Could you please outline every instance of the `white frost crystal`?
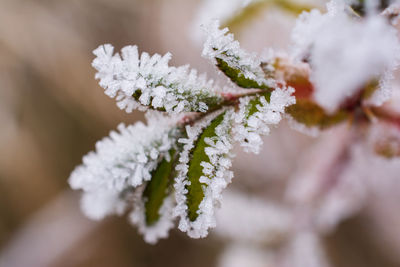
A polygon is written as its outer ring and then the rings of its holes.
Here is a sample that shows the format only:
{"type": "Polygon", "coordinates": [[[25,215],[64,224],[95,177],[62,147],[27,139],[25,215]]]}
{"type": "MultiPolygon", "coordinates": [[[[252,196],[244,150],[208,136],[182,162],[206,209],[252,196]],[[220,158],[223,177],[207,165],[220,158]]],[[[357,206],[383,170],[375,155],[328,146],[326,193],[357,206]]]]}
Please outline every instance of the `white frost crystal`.
{"type": "Polygon", "coordinates": [[[188,217],[188,211],[186,195],[188,191],[185,186],[190,183],[187,178],[188,167],[190,152],[193,148],[195,142],[203,129],[211,122],[212,118],[208,118],[198,125],[194,127],[187,126],[187,138],[183,138],[179,140],[180,143],[185,144],[179,160],[180,164],[176,168],[178,175],[175,181],[175,185],[177,206],[174,212],[176,216],[180,217],[179,228],[182,232],[187,232],[190,237],[195,238],[205,237],[208,233],[208,229],[216,226],[215,215],[215,208],[219,205],[222,190],[229,184],[233,176],[232,172],[228,170],[231,166],[231,158],[230,151],[232,148],[231,139],[229,133],[232,114],[232,110],[227,110],[221,123],[215,130],[216,136],[205,139],[206,145],[205,151],[211,162],[202,162],[203,172],[204,176],[200,177],[200,182],[207,185],[203,187],[204,193],[204,197],[199,206],[198,216],[195,221],[190,221],[188,217]]]}
{"type": "Polygon", "coordinates": [[[174,144],[174,138],[171,134],[171,121],[165,119],[161,120],[156,118],[149,118],[148,125],[139,122],[130,126],[126,126],[123,124],[118,125],[119,133],[112,131],[109,137],[106,137],[96,143],[96,151],[90,153],[83,157],[83,164],[75,169],[68,180],[73,189],[82,189],[84,193],[82,200],[82,205],[83,209],[88,216],[92,218],[101,218],[108,214],[117,213],[115,209],[122,210],[118,197],[124,190],[138,186],[151,179],[151,171],[156,168],[160,156],[169,156],[168,152],[174,144]],[[110,203],[116,203],[114,206],[110,203]]]}
{"type": "Polygon", "coordinates": [[[217,102],[222,100],[221,96],[214,91],[213,80],[207,80],[205,75],[198,75],[196,70],[192,69],[190,70],[188,65],[177,67],[171,67],[167,65],[172,55],[168,53],[163,56],[156,54],[152,56],[146,53],[142,53],[140,57],[136,46],[126,46],[121,51],[121,57],[118,53],[113,56],[113,45],[106,44],[99,47],[92,52],[97,56],[92,64],[97,71],[96,78],[100,80],[99,84],[105,89],[105,93],[109,96],[116,99],[120,108],[130,112],[134,109],[145,109],[149,106],[155,109],[161,109],[166,111],[175,113],[193,111],[205,112],[209,109],[205,101],[217,102]],[[135,99],[134,94],[137,94],[135,99]]]}
{"type": "Polygon", "coordinates": [[[81,202],[81,206],[82,210],[87,217],[93,220],[100,220],[109,215],[114,214],[118,215],[122,214],[125,210],[127,206],[125,202],[119,197],[119,193],[111,191],[103,190],[98,191],[90,192],[85,193],[82,197],[81,202]]]}
{"type": "Polygon", "coordinates": [[[252,152],[258,154],[261,146],[263,142],[261,136],[269,134],[270,130],[269,126],[278,124],[281,120],[287,106],[289,106],[295,103],[295,97],[291,95],[294,93],[294,89],[289,87],[290,88],[276,88],[271,94],[269,103],[264,96],[258,97],[260,103],[256,105],[257,111],[249,116],[249,104],[252,98],[250,97],[243,97],[240,101],[239,111],[234,114],[235,125],[233,131],[235,141],[239,142],[246,152],[252,152]]]}
{"type": "Polygon", "coordinates": [[[168,237],[168,232],[174,225],[172,213],[174,206],[174,201],[172,196],[169,196],[164,199],[159,211],[160,217],[157,222],[150,226],[146,224],[145,211],[145,205],[142,198],[142,190],[138,190],[135,192],[137,195],[134,200],[134,208],[129,217],[132,224],[137,225],[140,233],[143,234],[145,241],[151,244],[155,244],[159,239],[168,237]]]}
{"type": "Polygon", "coordinates": [[[265,75],[261,67],[261,62],[259,57],[254,53],[249,53],[240,48],[239,41],[235,40],[233,34],[228,32],[228,28],[219,29],[219,22],[216,19],[204,27],[207,37],[203,50],[202,55],[216,64],[216,58],[222,59],[225,62],[232,68],[239,70],[244,77],[255,81],[260,85],[266,85],[271,87],[275,86],[274,80],[265,78],[265,75]]]}
{"type": "Polygon", "coordinates": [[[300,15],[292,34],[293,46],[293,55],[300,60],[307,58],[311,64],[312,70],[311,77],[316,89],[314,96],[315,100],[329,112],[335,111],[343,101],[356,94],[365,84],[374,79],[381,79],[379,89],[373,97],[372,104],[379,105],[390,96],[387,80],[399,63],[400,49],[400,44],[396,34],[396,30],[382,17],[377,15],[370,15],[363,19],[354,19],[345,12],[345,6],[341,0],[329,2],[327,14],[322,14],[316,10],[300,15]]]}

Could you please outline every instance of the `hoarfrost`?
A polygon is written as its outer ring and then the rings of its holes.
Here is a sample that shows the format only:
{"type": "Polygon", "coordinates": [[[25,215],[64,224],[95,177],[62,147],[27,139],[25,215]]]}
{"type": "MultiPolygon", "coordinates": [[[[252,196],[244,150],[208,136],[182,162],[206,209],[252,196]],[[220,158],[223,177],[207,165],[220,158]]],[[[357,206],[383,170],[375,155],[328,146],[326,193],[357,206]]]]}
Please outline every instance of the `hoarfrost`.
{"type": "Polygon", "coordinates": [[[249,103],[252,98],[250,97],[245,97],[240,100],[239,110],[234,115],[235,127],[234,125],[233,132],[235,141],[239,142],[246,152],[252,152],[258,154],[261,146],[263,142],[262,141],[261,135],[269,134],[270,130],[269,126],[278,124],[281,120],[286,107],[295,103],[295,97],[291,95],[294,93],[294,89],[289,87],[290,88],[276,88],[271,94],[269,103],[264,96],[259,96],[260,104],[257,104],[257,111],[249,116],[249,103]]]}
{"type": "Polygon", "coordinates": [[[101,81],[99,83],[105,90],[106,95],[117,100],[117,104],[120,108],[130,112],[134,109],[139,109],[144,110],[149,106],[154,109],[160,109],[172,113],[176,113],[194,111],[204,112],[208,110],[207,102],[219,103],[223,98],[214,90],[214,84],[212,80],[207,80],[206,75],[198,75],[196,70],[192,69],[190,70],[188,65],[177,67],[171,67],[167,65],[172,55],[168,53],[163,56],[156,54],[152,56],[144,52],[140,57],[136,46],[126,46],[121,51],[121,57],[118,53],[113,56],[113,46],[109,44],[98,46],[93,52],[97,56],[93,61],[92,65],[98,71],[95,77],[101,81]]]}
{"type": "Polygon", "coordinates": [[[100,220],[109,215],[114,214],[121,215],[125,211],[126,207],[126,203],[119,198],[119,194],[115,192],[109,191],[97,191],[91,192],[86,193],[82,196],[81,203],[81,208],[84,214],[89,218],[95,220],[100,220]]]}
{"type": "Polygon", "coordinates": [[[169,196],[164,199],[159,211],[160,217],[157,222],[152,225],[147,225],[145,217],[145,205],[142,198],[142,190],[138,189],[134,200],[134,207],[133,211],[129,215],[131,223],[138,226],[139,232],[144,235],[144,239],[147,243],[154,244],[161,238],[167,238],[169,230],[174,226],[173,217],[174,200],[172,196],[169,196]]]}
{"type": "Polygon", "coordinates": [[[168,152],[174,144],[174,130],[172,130],[171,121],[165,119],[159,121],[159,117],[149,118],[148,125],[139,122],[133,125],[127,126],[121,123],[118,127],[119,132],[112,131],[109,137],[106,137],[96,143],[96,151],[88,153],[83,159],[83,164],[77,167],[72,173],[69,179],[70,186],[74,189],[81,189],[85,192],[82,201],[83,209],[88,216],[92,218],[101,218],[108,214],[114,213],[115,209],[120,210],[120,206],[118,196],[127,189],[139,186],[144,182],[151,179],[151,172],[156,168],[159,158],[163,156],[169,156],[168,152]],[[104,204],[103,208],[100,208],[102,202],[104,204]]]}
{"type": "Polygon", "coordinates": [[[175,180],[174,186],[176,191],[176,197],[177,205],[174,211],[175,216],[180,217],[179,228],[182,232],[187,232],[190,237],[195,238],[205,237],[208,233],[208,229],[216,226],[215,215],[215,210],[221,199],[221,192],[231,180],[233,176],[232,172],[228,170],[231,166],[231,156],[230,151],[232,148],[231,140],[229,132],[232,114],[232,110],[227,110],[221,123],[215,130],[216,136],[214,137],[205,139],[206,144],[205,151],[211,162],[202,162],[203,172],[204,176],[200,177],[200,182],[207,185],[203,187],[204,193],[204,197],[199,206],[198,215],[195,221],[190,221],[188,217],[188,208],[186,202],[186,195],[188,191],[185,186],[189,184],[187,176],[190,152],[193,148],[195,142],[200,134],[202,129],[209,125],[213,117],[209,117],[194,127],[186,126],[187,138],[178,139],[180,143],[185,144],[179,159],[180,164],[176,168],[178,175],[175,180]]]}
{"type": "Polygon", "coordinates": [[[239,41],[235,40],[233,34],[228,32],[228,28],[219,29],[219,20],[214,20],[204,27],[208,39],[205,41],[202,56],[212,61],[213,64],[216,64],[216,58],[222,59],[225,62],[232,68],[239,70],[244,77],[255,81],[260,85],[266,85],[272,87],[276,86],[274,80],[265,78],[265,75],[261,67],[261,62],[259,57],[254,53],[250,53],[240,48],[239,41]]]}

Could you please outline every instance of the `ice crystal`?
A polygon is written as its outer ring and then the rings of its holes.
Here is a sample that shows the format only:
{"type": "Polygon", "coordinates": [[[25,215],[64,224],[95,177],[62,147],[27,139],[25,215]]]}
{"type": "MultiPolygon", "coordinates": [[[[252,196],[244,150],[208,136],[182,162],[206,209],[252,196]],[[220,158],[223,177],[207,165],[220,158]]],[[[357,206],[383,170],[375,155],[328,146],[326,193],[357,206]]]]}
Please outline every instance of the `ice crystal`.
{"type": "Polygon", "coordinates": [[[215,209],[221,199],[221,192],[231,180],[233,176],[232,172],[228,170],[231,166],[230,151],[232,148],[231,139],[229,136],[229,132],[232,114],[232,111],[228,110],[224,116],[222,123],[215,128],[215,137],[205,139],[207,145],[205,151],[211,162],[202,162],[203,174],[200,178],[200,182],[204,184],[204,197],[199,206],[198,215],[199,215],[195,221],[191,221],[188,217],[188,211],[186,195],[188,191],[185,186],[190,183],[187,179],[189,156],[190,151],[194,148],[194,144],[202,129],[210,123],[212,117],[205,120],[194,127],[187,126],[186,131],[188,137],[177,140],[184,145],[183,153],[181,152],[179,160],[180,164],[176,168],[178,174],[174,185],[176,192],[176,196],[177,206],[174,211],[176,216],[180,217],[179,228],[180,230],[188,233],[188,235],[194,238],[205,237],[208,233],[208,229],[216,226],[215,217],[215,209]]]}
{"type": "Polygon", "coordinates": [[[257,98],[259,102],[256,105],[256,112],[249,114],[249,107],[252,97],[246,97],[241,99],[240,102],[239,111],[235,113],[234,117],[235,123],[235,127],[233,128],[234,140],[239,142],[246,152],[252,152],[258,154],[261,146],[263,142],[261,136],[266,135],[270,132],[269,126],[278,124],[281,120],[286,107],[295,103],[295,99],[292,95],[295,89],[288,87],[290,88],[276,88],[271,94],[268,102],[264,95],[257,98]]]}
{"type": "Polygon", "coordinates": [[[220,59],[227,63],[229,67],[240,71],[240,75],[242,75],[246,78],[255,81],[260,85],[264,85],[274,87],[275,85],[274,80],[266,79],[264,73],[260,65],[261,63],[260,58],[254,53],[250,53],[240,48],[239,41],[235,40],[233,34],[228,32],[228,28],[219,29],[219,20],[214,20],[204,27],[204,29],[207,35],[207,39],[204,45],[202,56],[210,60],[215,64],[217,64],[216,59],[220,59]]]}
{"type": "Polygon", "coordinates": [[[114,191],[102,190],[96,190],[98,191],[84,193],[81,200],[81,206],[82,210],[87,217],[96,220],[100,220],[107,216],[112,214],[121,215],[125,211],[127,206],[125,201],[121,199],[119,193],[114,191]]]}
{"type": "Polygon", "coordinates": [[[209,106],[207,104],[215,105],[222,101],[222,97],[214,90],[214,84],[212,80],[207,80],[205,75],[198,75],[196,70],[192,69],[190,70],[188,65],[177,67],[170,67],[168,64],[172,54],[168,53],[163,56],[156,54],[152,56],[144,52],[140,57],[136,46],[126,46],[121,51],[121,57],[118,53],[113,55],[113,46],[106,44],[99,47],[93,52],[96,56],[92,64],[97,71],[96,78],[100,80],[99,84],[105,89],[105,93],[109,96],[116,99],[120,108],[130,112],[134,109],[145,109],[149,107],[176,113],[194,111],[204,112],[208,110],[209,106]]]}
{"type": "Polygon", "coordinates": [[[164,199],[162,205],[160,209],[160,217],[158,221],[151,225],[146,225],[145,212],[145,207],[144,202],[142,198],[142,187],[139,191],[139,189],[135,193],[136,195],[134,199],[134,208],[129,217],[132,224],[137,225],[140,233],[143,234],[145,241],[151,244],[155,244],[159,239],[168,237],[168,232],[174,225],[172,213],[174,206],[174,200],[172,196],[169,196],[164,199]]]}

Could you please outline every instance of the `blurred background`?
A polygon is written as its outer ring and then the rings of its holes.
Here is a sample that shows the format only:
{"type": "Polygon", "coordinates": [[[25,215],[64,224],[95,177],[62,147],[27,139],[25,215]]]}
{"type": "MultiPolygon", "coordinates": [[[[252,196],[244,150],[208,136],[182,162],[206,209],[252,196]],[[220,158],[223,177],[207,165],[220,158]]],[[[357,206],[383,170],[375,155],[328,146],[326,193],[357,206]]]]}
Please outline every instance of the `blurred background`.
{"type": "MultiPolygon", "coordinates": [[[[173,55],[172,65],[188,64],[216,79],[225,81],[201,55],[202,44],[197,29],[202,4],[201,0],[76,0],[62,1],[40,0],[0,0],[0,267],[13,266],[98,266],[217,266],[220,254],[227,241],[213,234],[203,240],[193,240],[176,230],[171,231],[170,238],[152,246],[145,243],[124,217],[111,217],[98,223],[84,218],[79,209],[79,193],[69,189],[67,180],[74,167],[81,163],[82,156],[94,148],[95,142],[106,135],[121,122],[130,123],[144,119],[141,112],[126,113],[118,109],[113,100],[106,97],[94,78],[95,70],[90,66],[93,58],[91,51],[101,44],[112,43],[118,50],[126,45],[135,44],[143,51],[162,54],[170,51],[173,55]]],[[[399,214],[368,209],[346,220],[331,234],[324,237],[323,243],[334,266],[364,267],[369,266],[400,266],[399,214]]],[[[301,152],[316,140],[289,130],[284,123],[265,143],[266,148],[260,156],[246,155],[239,151],[234,166],[235,178],[233,188],[261,196],[265,194],[278,195],[282,190],[280,180],[288,177],[293,172],[301,152]],[[265,161],[273,162],[266,168],[265,161]]],[[[235,32],[243,47],[251,51],[262,52],[265,46],[286,50],[295,16],[271,7],[258,14],[245,27],[235,32]]]]}

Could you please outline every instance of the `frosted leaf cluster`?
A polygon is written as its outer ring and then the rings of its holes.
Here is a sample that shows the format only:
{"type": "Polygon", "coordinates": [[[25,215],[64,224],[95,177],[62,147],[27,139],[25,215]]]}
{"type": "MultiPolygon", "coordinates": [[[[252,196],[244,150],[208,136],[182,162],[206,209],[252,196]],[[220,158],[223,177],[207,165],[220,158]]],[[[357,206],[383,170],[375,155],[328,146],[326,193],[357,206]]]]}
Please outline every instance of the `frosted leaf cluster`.
{"type": "Polygon", "coordinates": [[[147,125],[140,122],[130,126],[119,125],[119,132],[114,132],[96,144],[96,150],[83,157],[83,164],[74,170],[69,180],[72,189],[83,189],[82,208],[90,218],[99,219],[111,214],[122,214],[129,210],[129,219],[134,224],[147,242],[154,243],[160,238],[166,238],[177,217],[179,221],[179,229],[194,238],[206,237],[210,228],[216,227],[216,211],[220,204],[222,191],[231,181],[233,174],[230,170],[232,156],[231,151],[235,141],[244,146],[246,151],[258,152],[262,143],[260,135],[269,134],[269,125],[279,124],[286,107],[294,103],[293,88],[284,86],[284,81],[278,85],[274,80],[266,79],[259,60],[256,55],[245,52],[226,30],[218,30],[218,22],[214,21],[207,30],[209,35],[203,53],[207,57],[215,61],[219,58],[248,80],[245,88],[251,90],[233,90],[228,93],[214,90],[215,85],[186,66],[176,68],[168,66],[171,54],[150,56],[146,53],[139,54],[136,46],[127,46],[122,49],[121,54],[114,54],[112,45],[102,45],[93,52],[96,56],[92,64],[98,71],[96,76],[108,96],[116,98],[119,107],[129,112],[136,108],[156,110],[150,112],[147,125]],[[169,117],[160,115],[164,111],[169,117]]]}
{"type": "Polygon", "coordinates": [[[210,161],[208,162],[203,161],[201,165],[203,168],[203,175],[198,180],[204,184],[204,197],[199,206],[198,215],[199,215],[195,221],[190,221],[187,214],[188,210],[186,196],[187,190],[185,187],[191,183],[187,179],[189,155],[199,134],[201,129],[209,124],[210,117],[195,127],[186,126],[187,138],[183,138],[177,141],[184,144],[184,149],[180,156],[179,160],[180,164],[176,168],[179,173],[174,185],[176,192],[177,205],[175,209],[175,215],[180,217],[179,228],[180,230],[188,233],[188,235],[194,238],[205,237],[208,233],[208,229],[216,226],[215,215],[215,209],[220,203],[222,190],[231,182],[233,174],[229,169],[231,166],[231,157],[232,141],[229,133],[232,114],[232,110],[228,110],[224,115],[223,122],[216,127],[214,137],[205,139],[206,145],[205,152],[210,161]]]}
{"type": "Polygon", "coordinates": [[[380,80],[380,87],[375,93],[370,101],[372,104],[379,105],[386,101],[390,95],[390,88],[387,81],[398,65],[400,57],[400,44],[395,29],[381,16],[372,14],[362,19],[356,19],[350,15],[343,1],[337,0],[328,3],[328,12],[324,14],[317,10],[313,10],[300,16],[292,33],[293,47],[293,56],[300,60],[309,60],[312,70],[311,77],[316,89],[314,97],[317,102],[329,112],[333,112],[347,99],[357,94],[362,87],[374,80],[380,80]]]}
{"type": "MultiPolygon", "coordinates": [[[[338,134],[328,148],[331,154],[321,158],[311,153],[309,166],[305,173],[296,173],[289,182],[286,199],[300,204],[294,207],[261,204],[259,199],[241,199],[237,196],[227,195],[227,209],[218,215],[217,211],[221,204],[222,192],[232,180],[232,148],[236,141],[246,152],[259,153],[262,143],[262,136],[269,134],[272,126],[278,124],[292,105],[291,119],[311,131],[343,122],[342,117],[331,115],[346,101],[358,96],[369,83],[375,82],[380,85],[369,100],[369,104],[379,105],[390,96],[389,80],[399,61],[399,42],[394,28],[379,15],[372,13],[356,19],[342,0],[333,0],[328,5],[328,12],[324,14],[316,10],[301,15],[292,34],[293,50],[292,56],[271,52],[269,57],[261,59],[255,54],[244,51],[227,28],[219,29],[219,22],[214,20],[204,27],[207,36],[202,55],[207,58],[238,86],[228,93],[216,90],[214,82],[186,66],[170,67],[171,54],[159,55],[139,54],[136,46],[127,46],[115,54],[112,45],[102,45],[93,52],[96,56],[92,64],[97,71],[96,77],[108,96],[116,99],[119,107],[129,112],[134,109],[151,110],[147,124],[139,123],[128,126],[121,124],[116,132],[98,142],[95,151],[83,157],[83,164],[74,170],[69,181],[72,188],[83,190],[82,209],[90,218],[99,219],[111,214],[129,213],[129,219],[149,243],[155,243],[158,239],[167,237],[176,220],[180,221],[177,228],[194,238],[205,237],[219,220],[223,227],[218,234],[235,240],[238,244],[255,243],[255,251],[275,234],[290,244],[285,248],[290,260],[310,254],[319,254],[318,234],[334,228],[338,222],[361,208],[362,199],[366,198],[366,185],[359,179],[353,179],[351,170],[342,158],[353,157],[354,151],[343,151],[340,141],[348,140],[338,134]],[[242,210],[235,226],[230,225],[227,219],[237,213],[237,208],[242,210]],[[292,221],[299,215],[290,212],[301,210],[301,220],[295,227],[292,221]],[[253,217],[252,227],[246,227],[248,217],[253,217]],[[314,164],[317,157],[320,164],[314,164]]],[[[325,266],[321,256],[308,261],[283,262],[280,266],[325,266]]],[[[358,101],[353,109],[344,110],[344,119],[351,112],[360,111],[362,100],[358,101]]],[[[247,4],[251,1],[234,1],[231,6],[247,4]]],[[[245,254],[252,251],[239,246],[238,250],[245,254]]],[[[363,123],[370,118],[364,113],[363,123]]]]}
{"type": "Polygon", "coordinates": [[[245,97],[240,100],[239,111],[235,113],[234,117],[235,125],[233,129],[234,137],[235,141],[239,142],[246,152],[252,152],[258,154],[262,144],[262,135],[267,135],[270,131],[270,125],[275,125],[280,122],[285,111],[285,107],[289,106],[295,103],[295,97],[291,95],[294,93],[294,89],[289,87],[290,88],[277,88],[271,93],[269,103],[264,95],[257,98],[256,109],[255,113],[249,114],[250,110],[249,108],[251,101],[255,99],[251,97],[245,97]]]}
{"type": "Polygon", "coordinates": [[[69,179],[70,186],[74,189],[80,189],[84,191],[84,195],[82,199],[82,208],[89,218],[100,219],[109,214],[120,213],[124,210],[124,205],[121,197],[125,191],[138,186],[151,179],[151,173],[156,167],[160,158],[169,156],[168,151],[175,145],[174,138],[174,132],[171,127],[169,120],[163,120],[159,121],[159,115],[155,118],[150,118],[147,125],[141,122],[128,126],[121,124],[118,127],[119,132],[112,131],[109,137],[106,137],[96,143],[96,151],[90,153],[83,157],[83,164],[77,167],[72,173],[69,179]]]}
{"type": "Polygon", "coordinates": [[[214,84],[212,80],[207,80],[206,75],[198,75],[196,70],[190,69],[188,65],[177,67],[170,67],[168,64],[172,54],[168,53],[163,56],[156,54],[152,56],[144,52],[139,56],[138,50],[136,46],[126,46],[121,51],[121,56],[117,53],[113,55],[113,46],[107,44],[100,46],[93,52],[96,56],[92,64],[97,71],[96,78],[100,80],[99,84],[105,89],[105,93],[109,96],[116,99],[120,108],[130,112],[134,109],[145,109],[149,107],[173,113],[196,111],[203,112],[207,111],[209,107],[206,102],[216,104],[222,101],[221,97],[214,89],[214,84]]]}
{"type": "Polygon", "coordinates": [[[220,29],[218,20],[214,20],[204,27],[204,29],[207,35],[207,39],[204,44],[202,56],[210,60],[216,65],[216,59],[220,59],[227,63],[232,68],[240,71],[239,75],[243,75],[244,77],[255,81],[260,85],[264,85],[274,87],[275,85],[274,80],[265,78],[265,74],[261,67],[261,61],[255,53],[250,53],[240,48],[239,41],[235,40],[233,34],[228,32],[228,28],[220,29]]]}

